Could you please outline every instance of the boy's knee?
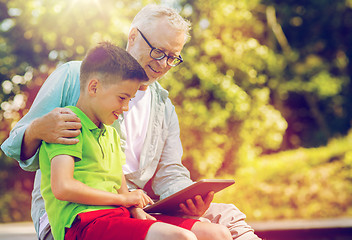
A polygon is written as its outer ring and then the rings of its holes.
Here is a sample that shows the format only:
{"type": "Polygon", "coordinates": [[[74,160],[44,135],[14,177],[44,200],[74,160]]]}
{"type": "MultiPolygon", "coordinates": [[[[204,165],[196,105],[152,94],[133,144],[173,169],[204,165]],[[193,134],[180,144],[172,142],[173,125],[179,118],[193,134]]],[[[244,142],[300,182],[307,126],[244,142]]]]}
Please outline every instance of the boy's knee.
{"type": "Polygon", "coordinates": [[[229,230],[226,226],[218,224],[212,224],[213,226],[211,231],[209,231],[209,238],[206,239],[217,240],[232,240],[232,238],[231,234],[229,230]]]}
{"type": "MultiPolygon", "coordinates": [[[[179,232],[175,233],[174,238],[171,239],[180,240],[197,240],[197,238],[195,234],[188,230],[180,228],[181,231],[177,231],[179,232]]],[[[167,239],[170,240],[170,238],[167,239]]]]}
{"type": "Polygon", "coordinates": [[[172,225],[164,223],[157,222],[152,225],[149,230],[145,239],[146,240],[164,239],[171,240],[197,240],[197,238],[195,234],[188,230],[172,225]]]}

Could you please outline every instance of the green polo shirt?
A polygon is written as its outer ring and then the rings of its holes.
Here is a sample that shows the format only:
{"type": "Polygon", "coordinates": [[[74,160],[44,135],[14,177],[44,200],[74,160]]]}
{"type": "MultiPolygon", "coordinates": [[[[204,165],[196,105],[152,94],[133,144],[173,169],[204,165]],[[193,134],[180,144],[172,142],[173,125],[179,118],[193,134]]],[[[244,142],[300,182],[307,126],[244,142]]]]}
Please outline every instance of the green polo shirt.
{"type": "Polygon", "coordinates": [[[50,183],[51,167],[51,159],[58,155],[69,155],[75,158],[74,178],[93,188],[102,190],[116,194],[121,185],[122,166],[125,162],[125,156],[120,147],[120,138],[115,129],[112,127],[104,125],[101,129],[96,126],[79,108],[70,106],[69,108],[81,119],[82,126],[81,133],[78,137],[79,143],[72,145],[50,144],[43,141],[39,151],[39,156],[40,168],[42,173],[41,182],[41,193],[45,201],[45,206],[51,226],[53,235],[56,240],[64,240],[65,228],[70,228],[77,214],[94,210],[114,208],[116,206],[106,206],[84,205],[65,201],[61,201],[55,198],[52,192],[50,183]]]}

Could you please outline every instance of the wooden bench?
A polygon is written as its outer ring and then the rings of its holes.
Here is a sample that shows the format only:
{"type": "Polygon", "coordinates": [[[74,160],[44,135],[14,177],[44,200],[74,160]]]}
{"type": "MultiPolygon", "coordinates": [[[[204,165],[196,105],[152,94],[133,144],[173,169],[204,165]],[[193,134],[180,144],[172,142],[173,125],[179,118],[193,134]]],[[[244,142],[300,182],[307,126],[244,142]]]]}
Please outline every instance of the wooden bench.
{"type": "Polygon", "coordinates": [[[352,218],[338,218],[334,219],[324,219],[302,220],[280,220],[260,222],[248,222],[253,227],[257,235],[264,239],[271,240],[324,240],[352,240],[352,218]]]}

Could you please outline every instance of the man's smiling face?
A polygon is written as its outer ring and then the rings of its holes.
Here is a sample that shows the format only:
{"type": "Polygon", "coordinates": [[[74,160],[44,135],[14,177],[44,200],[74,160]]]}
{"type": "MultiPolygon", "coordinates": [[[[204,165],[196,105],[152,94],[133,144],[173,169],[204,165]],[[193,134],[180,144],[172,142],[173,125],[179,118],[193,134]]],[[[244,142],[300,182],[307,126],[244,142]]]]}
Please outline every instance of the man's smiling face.
{"type": "MultiPolygon", "coordinates": [[[[127,51],[139,62],[144,69],[146,73],[150,80],[145,84],[149,85],[159,79],[166,74],[167,71],[171,69],[171,66],[167,65],[167,57],[160,60],[153,59],[150,55],[151,49],[150,47],[143,38],[136,28],[132,29],[128,39],[129,43],[127,51]]],[[[183,47],[185,40],[185,32],[175,30],[166,20],[160,19],[161,20],[145,29],[139,29],[143,34],[150,44],[155,48],[160,49],[170,56],[179,56],[183,47]]]]}

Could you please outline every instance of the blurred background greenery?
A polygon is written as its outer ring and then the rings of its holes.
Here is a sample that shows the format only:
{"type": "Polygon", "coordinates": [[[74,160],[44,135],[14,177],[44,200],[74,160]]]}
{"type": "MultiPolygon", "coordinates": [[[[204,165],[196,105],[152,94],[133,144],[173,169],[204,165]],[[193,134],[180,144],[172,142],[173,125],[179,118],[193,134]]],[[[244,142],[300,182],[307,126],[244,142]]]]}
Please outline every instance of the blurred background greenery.
{"type": "MultiPolygon", "coordinates": [[[[227,190],[217,194],[215,201],[233,203],[246,213],[249,220],[304,218],[324,218],[352,216],[352,134],[351,130],[352,97],[352,0],[285,0],[174,0],[170,1],[126,0],[0,0],[0,122],[0,143],[5,140],[11,128],[28,110],[38,90],[47,77],[58,65],[71,60],[81,60],[88,48],[103,40],[109,40],[122,47],[126,46],[127,34],[134,15],[147,3],[161,3],[177,8],[181,14],[192,23],[191,40],[186,44],[182,54],[185,62],[173,70],[160,82],[169,92],[179,117],[184,151],[184,164],[190,169],[192,179],[211,178],[231,178],[236,180],[236,184],[227,190]]],[[[30,220],[30,197],[34,173],[25,172],[19,168],[17,162],[0,153],[0,222],[30,220]]]]}

